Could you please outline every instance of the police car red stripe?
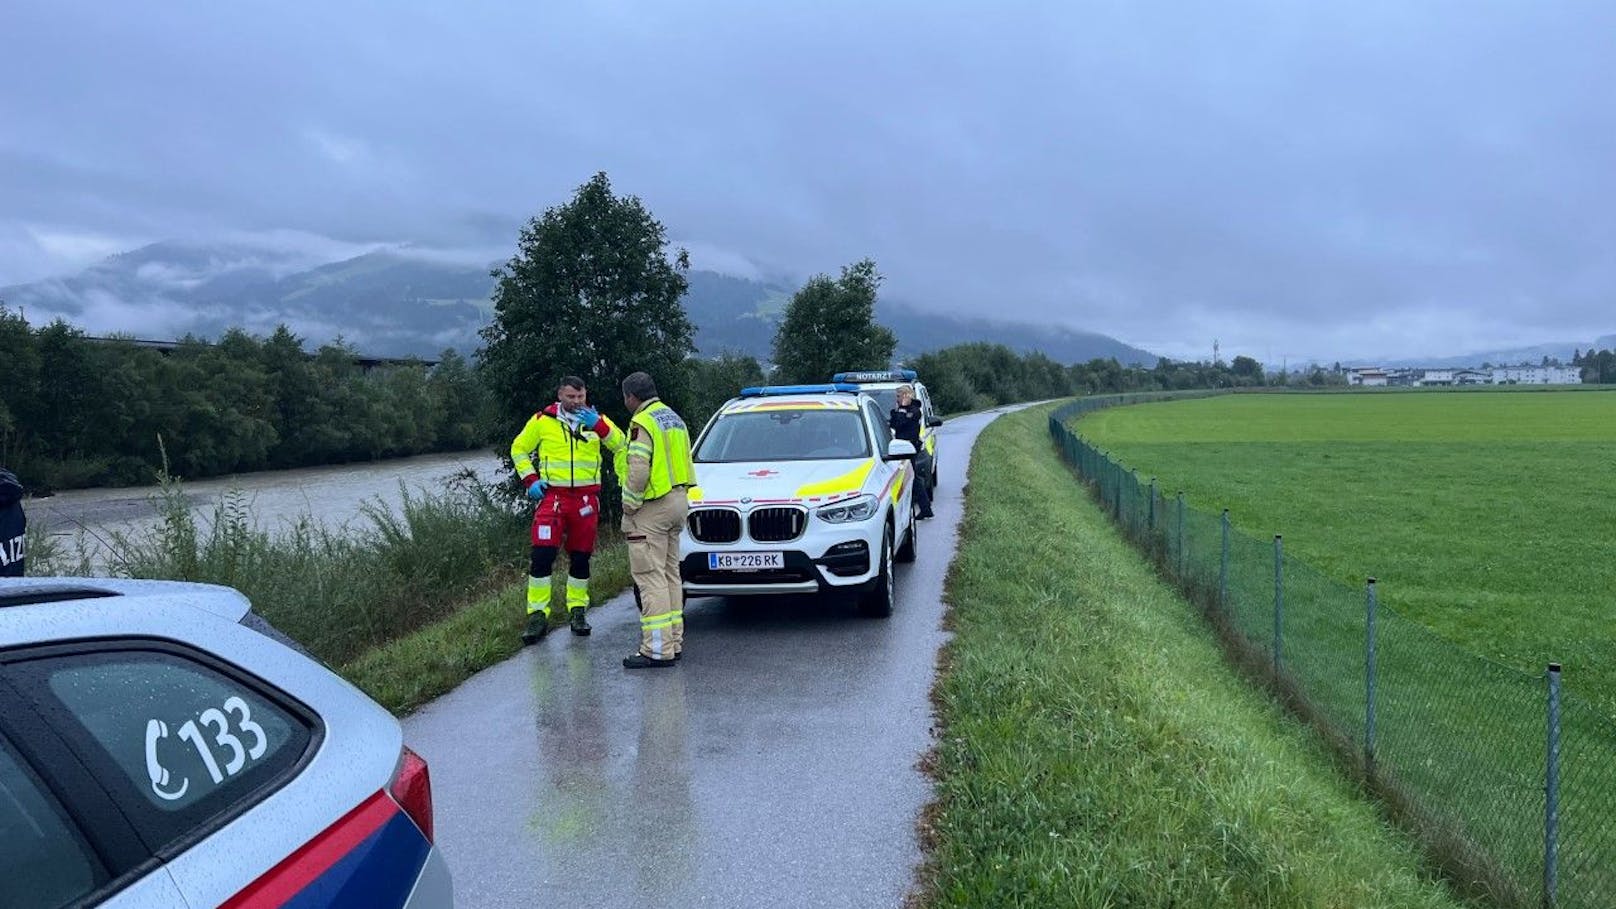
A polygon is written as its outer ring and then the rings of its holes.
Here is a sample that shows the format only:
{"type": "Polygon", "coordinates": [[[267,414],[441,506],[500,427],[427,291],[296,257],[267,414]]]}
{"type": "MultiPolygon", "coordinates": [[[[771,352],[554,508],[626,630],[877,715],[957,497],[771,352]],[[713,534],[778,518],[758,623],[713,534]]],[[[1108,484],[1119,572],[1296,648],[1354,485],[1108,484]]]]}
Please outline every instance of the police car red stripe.
{"type": "Polygon", "coordinates": [[[386,791],[379,791],[222,905],[226,909],[268,909],[272,907],[299,909],[343,905],[386,907],[402,906],[432,847],[424,834],[386,791]]]}

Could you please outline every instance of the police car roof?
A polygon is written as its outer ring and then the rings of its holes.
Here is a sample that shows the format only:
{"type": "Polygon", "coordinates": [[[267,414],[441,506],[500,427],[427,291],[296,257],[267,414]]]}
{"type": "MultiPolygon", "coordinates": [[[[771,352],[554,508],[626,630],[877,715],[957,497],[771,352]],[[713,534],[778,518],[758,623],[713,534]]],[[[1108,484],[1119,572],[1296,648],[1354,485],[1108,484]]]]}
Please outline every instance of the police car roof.
{"type": "Polygon", "coordinates": [[[232,621],[239,621],[250,609],[250,601],[236,589],[217,585],[187,582],[98,578],[53,577],[0,578],[0,608],[110,598],[121,606],[136,600],[160,600],[169,605],[183,605],[203,610],[232,621]]]}

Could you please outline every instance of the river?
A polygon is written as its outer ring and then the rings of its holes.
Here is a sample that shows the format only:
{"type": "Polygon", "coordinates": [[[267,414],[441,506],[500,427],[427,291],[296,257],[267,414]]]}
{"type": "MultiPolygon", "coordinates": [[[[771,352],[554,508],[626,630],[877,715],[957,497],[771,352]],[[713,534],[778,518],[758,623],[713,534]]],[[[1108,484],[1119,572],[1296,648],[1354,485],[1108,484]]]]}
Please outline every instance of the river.
{"type": "MultiPolygon", "coordinates": [[[[499,459],[488,449],[323,467],[249,473],[185,482],[181,486],[200,525],[206,525],[222,497],[238,493],[258,527],[274,532],[306,517],[333,529],[346,529],[361,517],[365,504],[380,502],[394,509],[401,500],[401,484],[412,491],[440,490],[455,477],[467,471],[484,482],[498,479],[504,474],[499,459]]],[[[157,486],[74,490],[25,501],[30,524],[37,524],[71,551],[80,540],[97,565],[105,551],[104,540],[114,533],[127,536],[140,534],[158,524],[157,486]]]]}

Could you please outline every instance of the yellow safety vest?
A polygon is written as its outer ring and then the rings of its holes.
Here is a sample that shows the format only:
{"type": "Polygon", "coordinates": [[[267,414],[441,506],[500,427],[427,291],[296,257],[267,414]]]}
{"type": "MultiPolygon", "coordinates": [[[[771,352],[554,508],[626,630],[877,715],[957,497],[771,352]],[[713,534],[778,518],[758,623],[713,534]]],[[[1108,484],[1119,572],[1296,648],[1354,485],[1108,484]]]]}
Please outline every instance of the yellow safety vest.
{"type": "Polygon", "coordinates": [[[646,488],[636,496],[627,488],[625,475],[624,499],[627,504],[635,505],[666,496],[676,487],[695,485],[687,425],[677,413],[658,399],[653,399],[644,404],[632,417],[631,426],[639,427],[643,434],[629,443],[627,455],[646,458],[651,466],[646,488]]]}
{"type": "Polygon", "coordinates": [[[563,418],[541,411],[533,416],[511,444],[511,455],[516,471],[526,484],[530,476],[536,476],[552,486],[574,488],[598,487],[601,482],[602,444],[610,451],[619,452],[625,447],[625,435],[602,414],[599,426],[605,429],[605,436],[601,435],[599,429],[591,430],[576,429],[563,418]]]}

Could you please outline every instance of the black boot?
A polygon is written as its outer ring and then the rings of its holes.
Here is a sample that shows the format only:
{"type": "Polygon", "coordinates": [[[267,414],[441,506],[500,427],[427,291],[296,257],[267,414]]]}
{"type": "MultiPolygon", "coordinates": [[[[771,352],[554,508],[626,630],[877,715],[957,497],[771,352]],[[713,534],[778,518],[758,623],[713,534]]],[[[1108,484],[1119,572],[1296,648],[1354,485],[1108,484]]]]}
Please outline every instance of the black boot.
{"type": "Polygon", "coordinates": [[[575,607],[570,610],[570,627],[573,635],[586,636],[591,633],[591,627],[586,620],[586,607],[575,607]]]}
{"type": "Polygon", "coordinates": [[[542,639],[549,632],[549,618],[547,613],[537,612],[529,615],[522,635],[523,645],[531,645],[542,639]]]}
{"type": "Polygon", "coordinates": [[[632,669],[655,668],[669,668],[675,665],[676,659],[655,659],[639,653],[635,653],[623,659],[622,663],[625,668],[632,669]]]}

